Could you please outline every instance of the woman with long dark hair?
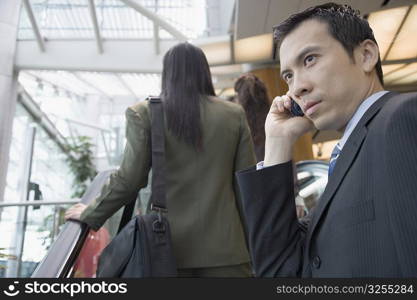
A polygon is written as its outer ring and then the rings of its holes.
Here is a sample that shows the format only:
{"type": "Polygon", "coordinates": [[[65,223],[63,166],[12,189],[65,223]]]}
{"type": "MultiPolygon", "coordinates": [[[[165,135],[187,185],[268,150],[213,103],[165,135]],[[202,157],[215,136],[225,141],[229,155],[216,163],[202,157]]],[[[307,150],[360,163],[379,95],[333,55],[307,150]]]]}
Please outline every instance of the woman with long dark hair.
{"type": "MultiPolygon", "coordinates": [[[[257,161],[263,161],[265,153],[265,131],[264,127],[266,118],[270,108],[270,103],[266,86],[257,76],[251,73],[247,73],[242,75],[241,75],[235,83],[234,88],[237,95],[237,102],[244,108],[248,121],[252,137],[254,144],[257,161]]],[[[305,215],[305,207],[303,201],[298,195],[298,186],[295,165],[293,165],[294,169],[294,180],[296,200],[296,212],[299,219],[305,215]]]]}
{"type": "Polygon", "coordinates": [[[245,111],[247,117],[253,140],[255,146],[255,150],[257,161],[261,161],[264,159],[265,145],[265,132],[264,128],[266,117],[269,111],[270,103],[267,90],[265,85],[258,77],[251,73],[247,73],[240,76],[236,82],[234,88],[237,95],[238,104],[241,104],[245,111]]]}
{"type": "MultiPolygon", "coordinates": [[[[250,261],[239,211],[234,175],[236,171],[244,169],[255,163],[255,157],[251,138],[244,111],[241,107],[233,103],[228,103],[215,97],[209,66],[202,50],[188,43],[181,43],[170,49],[166,54],[163,61],[162,84],[161,98],[163,102],[166,122],[165,138],[166,152],[166,174],[168,217],[170,222],[174,251],[180,276],[197,277],[242,277],[251,275],[250,261]]],[[[117,172],[111,176],[110,182],[104,187],[100,196],[87,208],[77,205],[67,211],[66,218],[77,218],[86,223],[94,230],[98,230],[107,219],[122,206],[126,204],[124,200],[146,186],[148,174],[151,168],[150,117],[148,101],[143,101],[127,109],[127,143],[122,163],[117,172]]]]}

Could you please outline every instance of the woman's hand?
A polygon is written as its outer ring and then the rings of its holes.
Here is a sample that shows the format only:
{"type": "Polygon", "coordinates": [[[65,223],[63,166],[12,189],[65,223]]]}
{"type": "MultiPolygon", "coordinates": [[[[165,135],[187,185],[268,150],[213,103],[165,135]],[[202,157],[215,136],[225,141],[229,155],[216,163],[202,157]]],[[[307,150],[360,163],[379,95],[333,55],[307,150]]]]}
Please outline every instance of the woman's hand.
{"type": "Polygon", "coordinates": [[[65,213],[65,220],[72,219],[79,220],[82,213],[85,209],[86,209],[87,205],[81,203],[77,203],[68,209],[65,213]]]}

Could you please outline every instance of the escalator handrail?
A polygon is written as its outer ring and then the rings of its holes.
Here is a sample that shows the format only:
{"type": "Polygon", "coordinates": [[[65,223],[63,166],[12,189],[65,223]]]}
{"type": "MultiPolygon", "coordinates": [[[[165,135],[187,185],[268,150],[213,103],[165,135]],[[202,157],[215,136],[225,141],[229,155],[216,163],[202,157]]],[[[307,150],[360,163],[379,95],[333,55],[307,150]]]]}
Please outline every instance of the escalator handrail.
{"type": "MultiPolygon", "coordinates": [[[[78,255],[78,254],[82,247],[89,231],[89,227],[80,222],[68,220],[54,242],[52,244],[43,260],[38,265],[31,277],[36,278],[52,278],[67,277],[78,255]]],[[[115,170],[108,170],[99,173],[94,179],[81,199],[80,203],[88,205],[90,203],[98,196],[103,186],[107,183],[110,176],[115,170]]]]}
{"type": "Polygon", "coordinates": [[[323,167],[327,167],[328,169],[328,165],[329,165],[327,161],[317,160],[302,160],[304,161],[299,161],[296,163],[296,167],[299,168],[305,167],[310,165],[314,166],[314,165],[323,167]]]}

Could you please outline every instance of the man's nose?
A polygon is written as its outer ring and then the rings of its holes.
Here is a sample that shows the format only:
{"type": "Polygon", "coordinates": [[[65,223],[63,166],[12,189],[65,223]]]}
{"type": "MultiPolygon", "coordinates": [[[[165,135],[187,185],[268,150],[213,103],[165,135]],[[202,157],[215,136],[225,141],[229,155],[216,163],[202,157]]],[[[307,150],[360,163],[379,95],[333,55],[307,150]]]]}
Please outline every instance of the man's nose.
{"type": "Polygon", "coordinates": [[[302,97],[311,92],[312,88],[311,82],[308,81],[305,77],[301,75],[296,75],[298,76],[294,76],[293,84],[292,89],[292,93],[297,97],[302,97]]]}

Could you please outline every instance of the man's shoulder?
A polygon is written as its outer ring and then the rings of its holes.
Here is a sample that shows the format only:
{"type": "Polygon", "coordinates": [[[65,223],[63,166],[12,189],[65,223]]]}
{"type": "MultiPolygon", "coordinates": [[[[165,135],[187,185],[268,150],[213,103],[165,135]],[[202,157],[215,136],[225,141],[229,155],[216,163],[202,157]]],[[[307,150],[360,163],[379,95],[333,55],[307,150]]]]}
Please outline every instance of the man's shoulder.
{"type": "Polygon", "coordinates": [[[400,93],[396,94],[392,97],[391,98],[383,108],[383,109],[386,113],[395,114],[401,113],[404,110],[408,109],[413,106],[417,105],[417,92],[411,92],[409,93],[400,93]]]}
{"type": "Polygon", "coordinates": [[[413,124],[417,124],[417,93],[398,93],[389,98],[375,119],[374,128],[385,133],[392,130],[400,128],[407,128],[413,124]]]}
{"type": "Polygon", "coordinates": [[[410,92],[406,93],[397,93],[391,98],[396,99],[401,99],[401,101],[409,101],[411,99],[417,99],[417,92],[410,92]]]}

